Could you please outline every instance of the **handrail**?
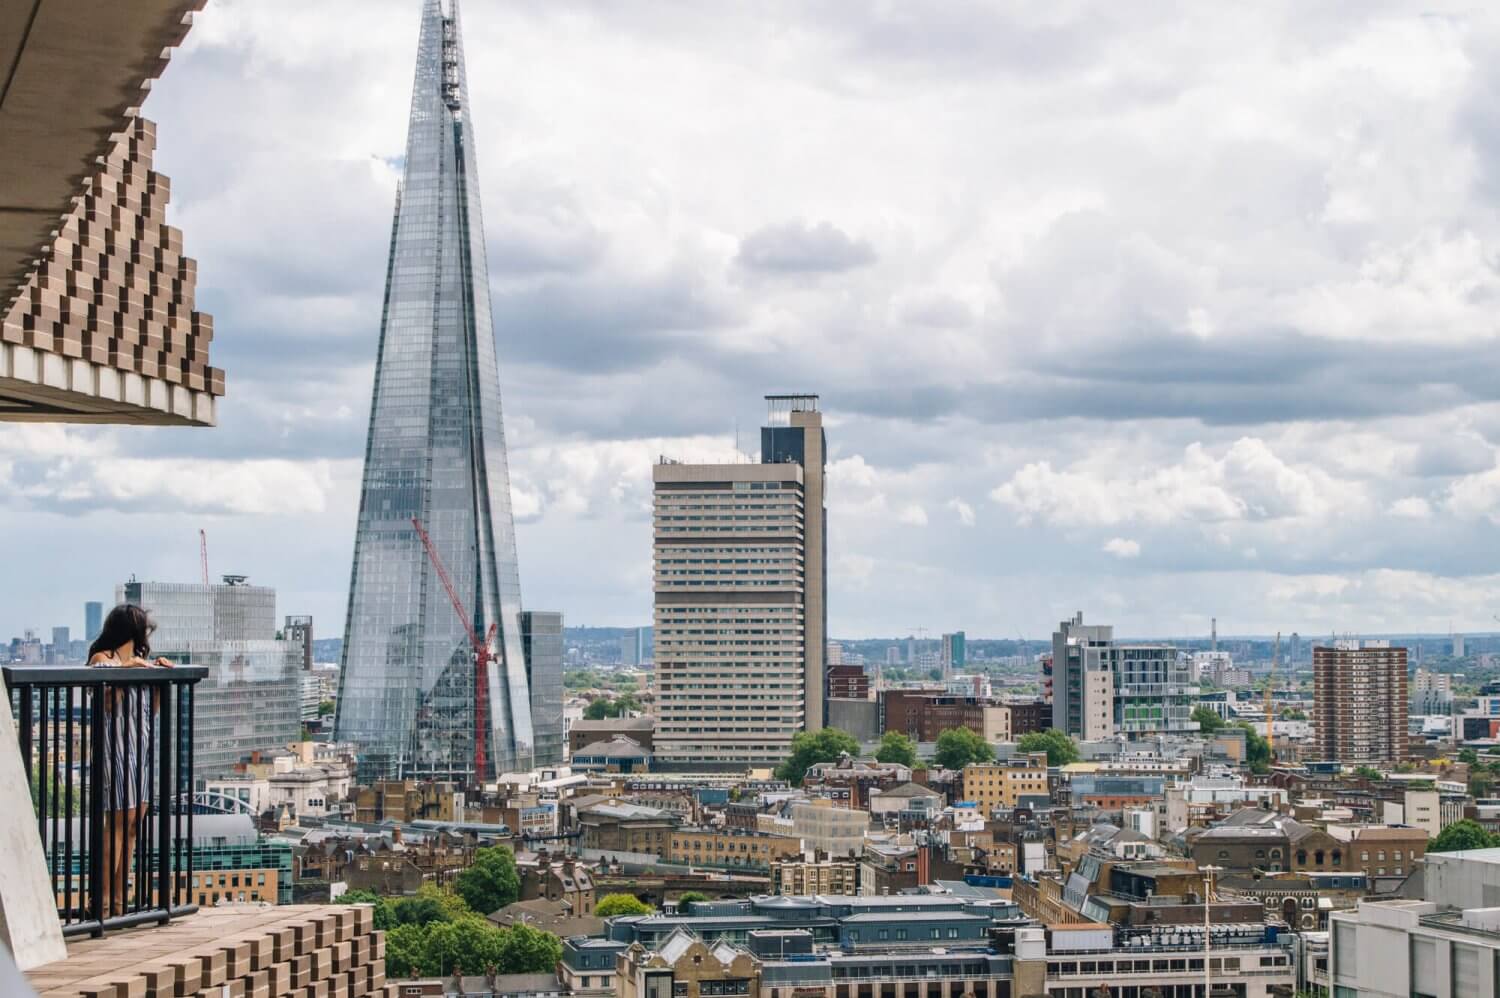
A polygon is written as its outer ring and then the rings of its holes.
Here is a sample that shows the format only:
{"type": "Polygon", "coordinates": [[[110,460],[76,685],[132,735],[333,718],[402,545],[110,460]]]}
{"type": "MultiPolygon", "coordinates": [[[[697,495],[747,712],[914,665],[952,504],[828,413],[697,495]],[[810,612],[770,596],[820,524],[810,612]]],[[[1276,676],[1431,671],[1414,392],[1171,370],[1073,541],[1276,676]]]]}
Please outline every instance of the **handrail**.
{"type": "Polygon", "coordinates": [[[0,667],[10,705],[17,721],[17,736],[64,935],[101,935],[105,930],[167,920],[197,910],[191,902],[194,685],[208,675],[201,665],[166,668],[11,665],[0,667]]]}

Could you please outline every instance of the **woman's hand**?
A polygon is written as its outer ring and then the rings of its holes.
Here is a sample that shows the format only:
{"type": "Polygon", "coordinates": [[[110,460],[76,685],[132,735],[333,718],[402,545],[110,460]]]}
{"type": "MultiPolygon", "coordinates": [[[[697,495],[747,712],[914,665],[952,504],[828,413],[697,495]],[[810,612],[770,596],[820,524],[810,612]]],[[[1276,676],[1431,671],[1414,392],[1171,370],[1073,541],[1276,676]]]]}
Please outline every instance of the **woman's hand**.
{"type": "Polygon", "coordinates": [[[174,668],[174,663],[164,657],[158,657],[154,662],[154,667],[165,668],[174,668]]]}

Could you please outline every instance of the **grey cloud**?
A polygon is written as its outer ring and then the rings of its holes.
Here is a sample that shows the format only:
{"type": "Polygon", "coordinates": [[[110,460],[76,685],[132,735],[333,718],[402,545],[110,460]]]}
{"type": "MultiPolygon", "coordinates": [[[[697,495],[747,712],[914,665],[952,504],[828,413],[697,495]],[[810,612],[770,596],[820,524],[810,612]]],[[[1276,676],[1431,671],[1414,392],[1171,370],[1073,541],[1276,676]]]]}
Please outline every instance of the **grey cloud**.
{"type": "Polygon", "coordinates": [[[492,312],[503,359],[544,363],[577,372],[629,371],[650,365],[670,353],[694,353],[704,348],[704,333],[735,321],[734,307],[717,299],[695,275],[683,271],[633,281],[593,278],[570,281],[548,279],[518,287],[492,286],[492,312]]]}
{"type": "Polygon", "coordinates": [[[868,241],[855,239],[825,220],[812,226],[802,222],[791,222],[765,227],[743,238],[735,261],[741,267],[748,270],[781,275],[832,273],[851,270],[874,263],[877,253],[868,241]]]}

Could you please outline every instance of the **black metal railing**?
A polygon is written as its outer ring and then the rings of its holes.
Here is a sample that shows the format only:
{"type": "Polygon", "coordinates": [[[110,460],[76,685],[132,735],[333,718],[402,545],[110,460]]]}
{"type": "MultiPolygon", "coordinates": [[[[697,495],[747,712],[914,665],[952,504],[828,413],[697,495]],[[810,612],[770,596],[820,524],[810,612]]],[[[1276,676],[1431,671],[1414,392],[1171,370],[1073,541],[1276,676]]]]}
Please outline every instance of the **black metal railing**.
{"type": "Polygon", "coordinates": [[[1,668],[16,723],[21,757],[26,766],[35,813],[64,935],[101,934],[106,930],[165,920],[197,910],[190,902],[193,871],[192,826],[194,685],[208,674],[204,667],[120,668],[9,666],[1,668]]]}

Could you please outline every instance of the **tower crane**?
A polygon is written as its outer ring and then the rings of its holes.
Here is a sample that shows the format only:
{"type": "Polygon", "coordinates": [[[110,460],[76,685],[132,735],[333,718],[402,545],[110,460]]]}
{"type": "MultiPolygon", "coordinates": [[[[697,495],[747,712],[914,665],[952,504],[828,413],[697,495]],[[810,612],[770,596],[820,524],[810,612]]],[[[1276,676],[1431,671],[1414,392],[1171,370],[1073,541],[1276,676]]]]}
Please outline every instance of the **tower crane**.
{"type": "Polygon", "coordinates": [[[476,783],[482,784],[487,772],[487,678],[488,664],[494,657],[493,648],[496,635],[496,624],[492,622],[486,635],[482,640],[472,624],[468,613],[448,573],[429,536],[418,518],[413,517],[411,523],[420,538],[426,553],[450,600],[474,652],[475,672],[474,703],[474,766],[476,783]]]}

